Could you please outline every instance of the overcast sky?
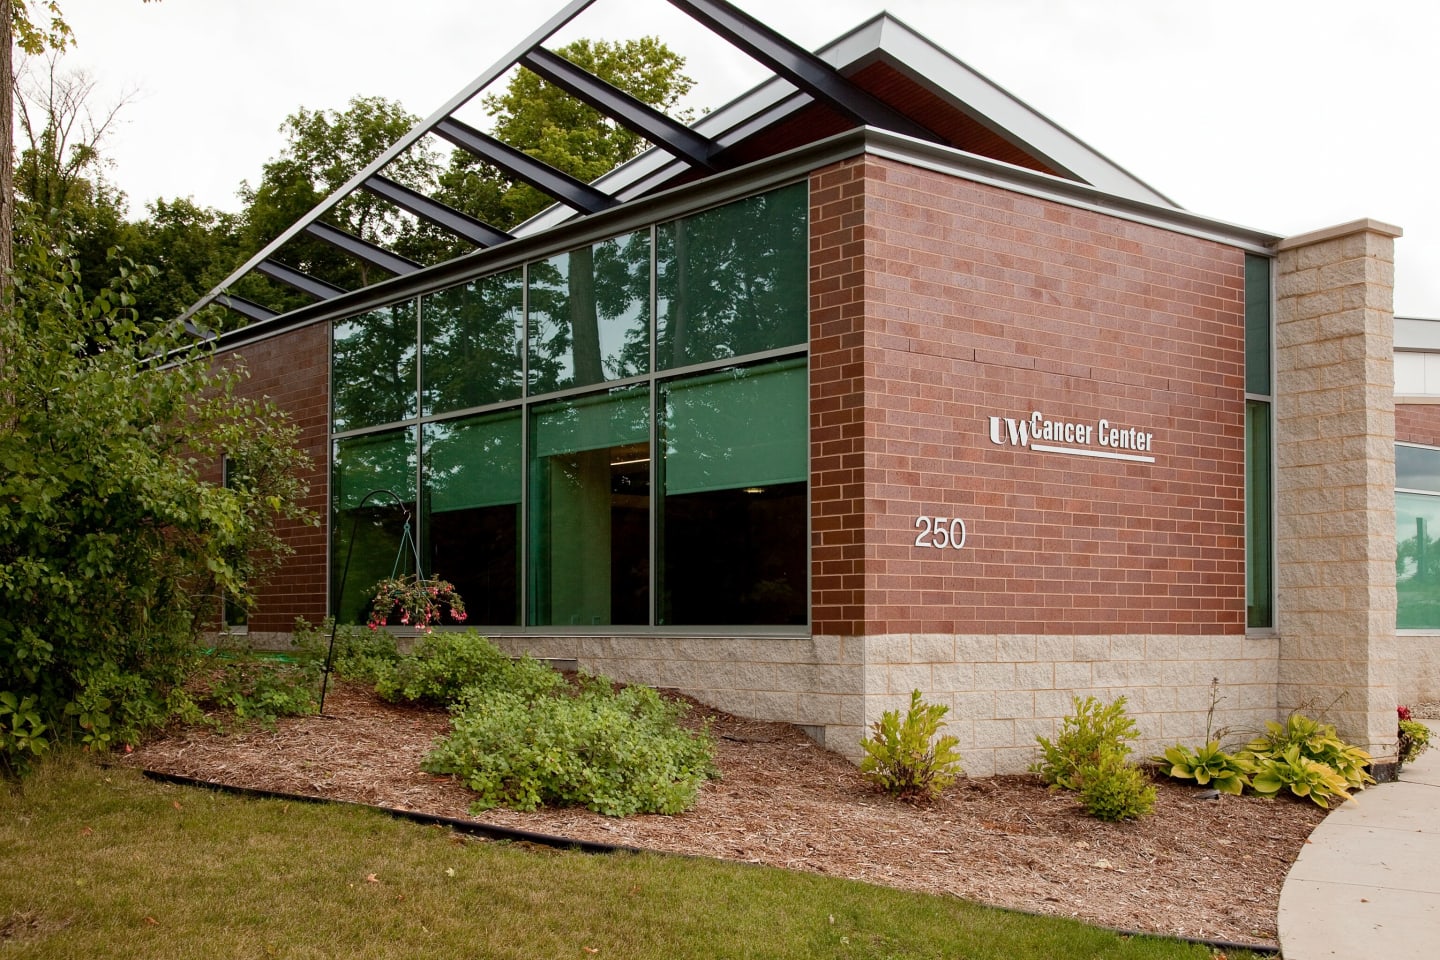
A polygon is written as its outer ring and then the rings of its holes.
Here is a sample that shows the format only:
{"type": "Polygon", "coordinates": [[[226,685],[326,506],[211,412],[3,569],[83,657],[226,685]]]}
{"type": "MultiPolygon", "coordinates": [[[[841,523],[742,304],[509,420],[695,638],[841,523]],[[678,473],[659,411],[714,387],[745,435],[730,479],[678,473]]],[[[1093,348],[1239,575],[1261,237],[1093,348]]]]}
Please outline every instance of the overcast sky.
{"type": "MultiPolygon", "coordinates": [[[[1440,197],[1430,172],[1440,152],[1440,71],[1433,60],[1440,8],[1433,0],[905,0],[740,0],[738,6],[812,50],[884,8],[1179,204],[1200,214],[1286,236],[1367,216],[1398,225],[1396,313],[1440,319],[1440,197]]],[[[129,195],[136,216],[156,197],[190,197],[202,204],[237,211],[236,189],[281,149],[280,122],[294,110],[343,108],[353,95],[384,96],[426,116],[536,29],[564,0],[501,3],[496,0],[174,0],[60,0],[79,43],[62,63],[91,75],[100,107],[131,96],[103,150],[114,162],[111,179],[129,195]]],[[[696,107],[719,107],[761,76],[662,0],[600,0],[550,46],[578,36],[619,40],[657,33],[688,60],[696,107]]]]}

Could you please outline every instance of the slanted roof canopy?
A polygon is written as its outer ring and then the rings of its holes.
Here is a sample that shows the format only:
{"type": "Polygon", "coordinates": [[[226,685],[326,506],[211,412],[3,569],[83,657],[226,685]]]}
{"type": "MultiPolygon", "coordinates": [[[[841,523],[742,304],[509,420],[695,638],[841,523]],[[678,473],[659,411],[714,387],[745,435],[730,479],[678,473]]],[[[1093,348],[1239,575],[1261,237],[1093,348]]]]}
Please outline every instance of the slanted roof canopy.
{"type": "Polygon", "coordinates": [[[253,257],[188,311],[187,317],[210,303],[222,304],[253,322],[276,318],[276,311],[227,293],[243,276],[257,272],[323,303],[341,306],[355,293],[286,265],[286,246],[302,235],[316,238],[391,276],[422,273],[422,265],[329,224],[325,216],[356,190],[369,192],[483,252],[682,185],[700,181],[862,128],[964,157],[980,158],[1022,174],[1081,185],[1125,203],[1181,213],[1171,201],[894,18],[882,13],[812,54],[723,0],[667,0],[737,49],[765,66],[772,75],[751,91],[688,126],[654,110],[547,49],[543,44],[593,4],[594,0],[572,0],[531,35],[253,257]],[[455,113],[517,67],[534,73],[653,144],[647,151],[587,185],[458,120],[455,113]],[[386,177],[384,169],[427,135],[438,136],[517,181],[528,183],[556,201],[553,206],[507,233],[386,177]]]}

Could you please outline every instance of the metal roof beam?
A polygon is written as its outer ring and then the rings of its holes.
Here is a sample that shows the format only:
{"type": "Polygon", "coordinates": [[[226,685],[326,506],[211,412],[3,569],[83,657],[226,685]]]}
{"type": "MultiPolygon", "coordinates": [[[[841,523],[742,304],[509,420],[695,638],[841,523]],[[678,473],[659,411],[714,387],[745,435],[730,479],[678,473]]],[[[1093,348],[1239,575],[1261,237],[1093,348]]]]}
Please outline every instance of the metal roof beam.
{"type": "Polygon", "coordinates": [[[519,59],[521,64],[544,79],[598,110],[649,141],[694,166],[710,170],[716,169],[713,159],[716,149],[713,142],[648,105],[589,73],[562,57],[540,46],[536,46],[519,59]]]}
{"type": "Polygon", "coordinates": [[[801,89],[860,123],[931,141],[939,139],[934,133],[851,82],[823,60],[722,0],[668,0],[676,7],[801,89]]]}
{"type": "Polygon", "coordinates": [[[257,264],[256,271],[318,300],[324,300],[349,292],[344,288],[334,285],[289,267],[272,259],[267,259],[257,264]]]}
{"type": "MultiPolygon", "coordinates": [[[[276,312],[246,299],[226,293],[220,293],[212,301],[240,315],[253,322],[267,320],[277,316],[276,312]]],[[[190,325],[192,329],[199,330],[190,325]]]]}
{"type": "Polygon", "coordinates": [[[509,175],[586,214],[600,211],[618,203],[613,197],[569,175],[453,118],[448,118],[439,122],[432,132],[480,159],[485,160],[509,175]]]}
{"type": "Polygon", "coordinates": [[[464,213],[432,199],[393,180],[377,174],[367,179],[361,186],[366,190],[481,247],[494,246],[512,239],[512,236],[464,213]]]}
{"type": "Polygon", "coordinates": [[[420,269],[420,264],[371,243],[322,221],[317,220],[305,225],[305,231],[358,259],[397,275],[404,275],[420,269]]]}

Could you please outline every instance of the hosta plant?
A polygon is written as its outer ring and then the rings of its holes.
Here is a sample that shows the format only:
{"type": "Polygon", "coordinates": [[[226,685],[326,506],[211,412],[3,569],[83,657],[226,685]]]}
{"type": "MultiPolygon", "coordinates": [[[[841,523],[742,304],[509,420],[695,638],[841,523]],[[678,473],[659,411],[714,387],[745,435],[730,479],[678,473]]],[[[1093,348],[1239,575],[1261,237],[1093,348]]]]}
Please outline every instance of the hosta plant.
{"type": "Polygon", "coordinates": [[[1153,758],[1162,772],[1174,778],[1194,780],[1199,786],[1206,786],[1224,793],[1239,796],[1250,783],[1249,778],[1255,771],[1255,766],[1247,757],[1230,754],[1221,749],[1219,741],[1211,740],[1202,747],[1193,750],[1178,744],[1168,749],[1161,755],[1153,758]]]}
{"type": "Polygon", "coordinates": [[[919,689],[912,691],[910,706],[902,720],[898,710],[885,712],[872,726],[872,735],[860,744],[865,753],[860,769],[865,778],[896,797],[912,801],[933,799],[961,773],[961,756],[955,748],[959,740],[953,736],[939,736],[947,706],[923,703],[919,689]]]}
{"type": "Polygon", "coordinates": [[[1292,744],[1277,755],[1258,758],[1258,770],[1251,778],[1251,786],[1256,792],[1266,796],[1273,796],[1287,789],[1297,797],[1310,800],[1323,808],[1328,808],[1333,800],[1350,800],[1349,784],[1342,775],[1326,764],[1304,756],[1300,746],[1292,744]]]}
{"type": "Polygon", "coordinates": [[[1261,760],[1279,758],[1292,747],[1296,748],[1299,756],[1327,766],[1342,778],[1348,790],[1359,790],[1376,781],[1367,771],[1374,758],[1367,752],[1342,740],[1332,725],[1296,713],[1290,715],[1284,723],[1267,722],[1267,733],[1249,743],[1242,753],[1259,766],[1261,760]]]}

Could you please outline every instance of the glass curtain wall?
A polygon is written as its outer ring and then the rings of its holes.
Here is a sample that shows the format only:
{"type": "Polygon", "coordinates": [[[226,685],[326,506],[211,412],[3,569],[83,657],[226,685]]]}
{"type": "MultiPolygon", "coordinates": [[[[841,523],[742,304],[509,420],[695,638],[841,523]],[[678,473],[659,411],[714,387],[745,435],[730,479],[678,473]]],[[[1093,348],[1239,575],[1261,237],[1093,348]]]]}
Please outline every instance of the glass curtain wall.
{"type": "Polygon", "coordinates": [[[1271,261],[1265,257],[1246,254],[1245,265],[1246,384],[1245,463],[1247,628],[1265,628],[1274,627],[1273,500],[1271,415],[1271,261]]]}
{"type": "Polygon", "coordinates": [[[1440,450],[1407,444],[1396,444],[1397,629],[1440,630],[1440,450]]]}
{"type": "Polygon", "coordinates": [[[808,190],[797,184],[569,251],[336,324],[334,340],[334,584],[352,542],[355,548],[339,609],[343,620],[359,619],[367,586],[392,573],[402,508],[359,500],[380,485],[412,503],[419,499],[418,537],[424,573],[454,581],[476,626],[583,627],[805,625],[808,617],[808,190]]]}

